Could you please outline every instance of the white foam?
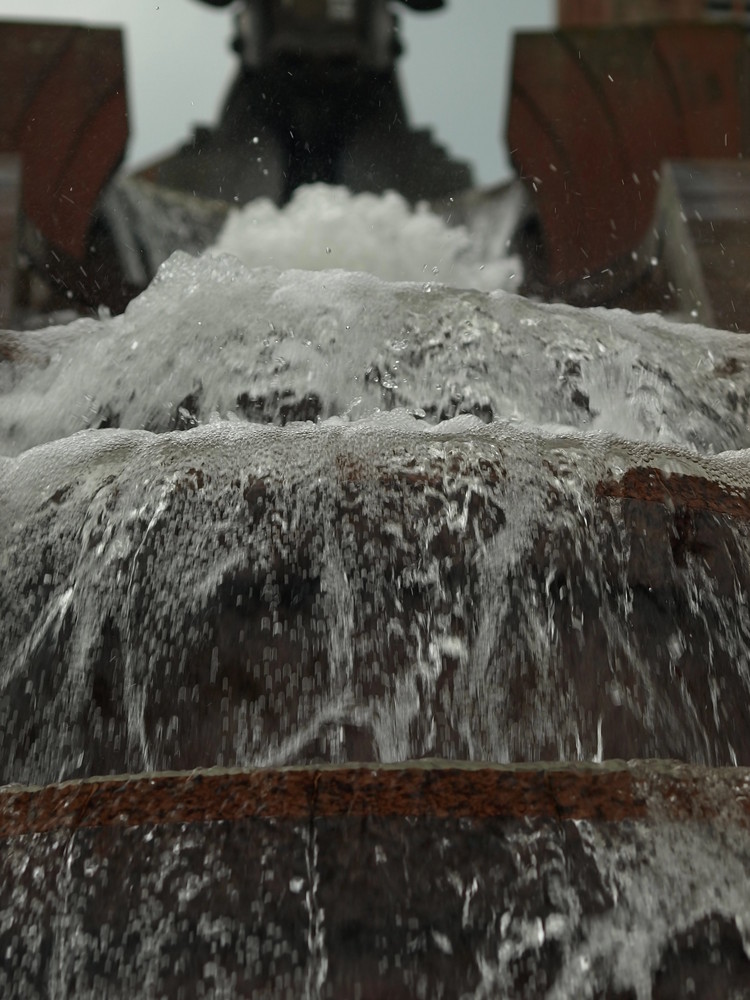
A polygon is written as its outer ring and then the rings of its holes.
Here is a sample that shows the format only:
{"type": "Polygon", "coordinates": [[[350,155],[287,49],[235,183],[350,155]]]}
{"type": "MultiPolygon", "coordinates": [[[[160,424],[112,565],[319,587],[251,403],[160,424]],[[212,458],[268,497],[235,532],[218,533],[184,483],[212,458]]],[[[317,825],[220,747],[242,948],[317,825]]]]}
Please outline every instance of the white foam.
{"type": "Polygon", "coordinates": [[[436,281],[461,288],[518,290],[522,273],[521,262],[515,258],[483,260],[476,251],[469,234],[463,226],[449,226],[424,203],[413,209],[397,192],[353,194],[345,188],[318,184],[300,187],[286,206],[280,208],[269,199],[259,199],[231,212],[211,253],[233,253],[250,268],[269,266],[320,271],[334,269],[366,272],[390,281],[436,281]]]}
{"type": "MultiPolygon", "coordinates": [[[[682,588],[663,648],[652,651],[653,636],[633,634],[629,552],[612,545],[614,515],[599,512],[596,485],[639,464],[746,487],[750,482],[750,344],[745,336],[677,325],[657,317],[535,304],[507,292],[508,261],[483,271],[464,234],[390,196],[375,198],[309,188],[284,210],[258,203],[233,216],[218,246],[242,257],[173,255],[148,290],[120,316],[25,334],[22,360],[0,363],[0,456],[0,493],[0,707],[12,780],[41,781],[76,773],[89,749],[80,720],[92,718],[92,664],[120,684],[129,762],[142,769],[171,766],[169,754],[183,734],[146,721],[146,706],[199,685],[184,663],[199,654],[204,701],[195,703],[186,745],[202,725],[222,740],[216,671],[244,647],[243,601],[276,608],[263,589],[278,579],[318,582],[309,606],[287,629],[289,663],[279,665],[263,637],[240,665],[271,679],[325,642],[326,674],[312,660],[296,707],[267,720],[266,685],[235,708],[234,729],[220,752],[237,764],[281,764],[300,759],[319,738],[331,760],[346,758],[345,725],[369,733],[377,760],[393,761],[434,752],[438,709],[454,727],[446,750],[485,760],[531,759],[557,745],[560,757],[606,758],[610,734],[570,682],[558,632],[582,636],[584,588],[593,594],[599,690],[618,707],[629,684],[644,740],[673,719],[672,743],[711,763],[732,756],[734,701],[698,714],[694,704],[708,704],[716,662],[735,664],[742,704],[747,702],[750,616],[744,593],[723,594],[700,557],[674,577],[682,588]],[[696,638],[705,611],[720,625],[708,638],[700,672],[706,688],[654,683],[696,638]],[[26,756],[11,756],[28,723],[16,708],[48,667],[55,672],[43,705],[29,702],[43,736],[26,756]],[[247,427],[245,419],[276,421],[308,414],[318,423],[247,427]],[[359,670],[379,679],[382,670],[389,684],[364,697],[359,670]],[[485,516],[484,535],[466,514],[475,499],[485,516]],[[479,273],[491,294],[434,283],[475,284],[479,273]],[[549,597],[562,566],[566,600],[549,597]],[[203,425],[184,433],[163,433],[192,419],[203,425]]],[[[535,953],[546,936],[559,943],[561,968],[551,996],[593,995],[600,981],[645,997],[669,937],[714,913],[735,921],[748,948],[748,837],[726,844],[710,825],[632,827],[632,847],[613,849],[606,830],[578,823],[583,848],[616,904],[583,923],[576,893],[543,869],[557,895],[546,918],[501,922],[496,951],[481,955],[478,996],[502,993],[519,956],[535,953]]],[[[271,634],[271,612],[246,628],[271,634]]],[[[739,531],[736,566],[748,557],[739,531]]]]}
{"type": "Polygon", "coordinates": [[[87,428],[111,425],[162,431],[218,418],[284,422],[295,418],[360,420],[384,410],[404,408],[433,423],[463,412],[535,425],[553,424],[689,449],[701,455],[750,447],[750,344],[746,337],[624,312],[541,305],[506,292],[484,293],[428,283],[388,282],[359,272],[249,269],[231,255],[195,259],[177,252],[163,265],[151,286],[120,317],[81,321],[25,335],[25,360],[0,364],[0,454],[10,454],[87,428]]]}

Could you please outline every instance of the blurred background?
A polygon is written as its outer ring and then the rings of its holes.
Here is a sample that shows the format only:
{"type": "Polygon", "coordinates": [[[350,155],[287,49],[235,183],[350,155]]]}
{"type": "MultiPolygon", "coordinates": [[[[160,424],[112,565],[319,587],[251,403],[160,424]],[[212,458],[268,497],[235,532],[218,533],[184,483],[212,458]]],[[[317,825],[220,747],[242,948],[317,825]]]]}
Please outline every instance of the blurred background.
{"type": "MultiPolygon", "coordinates": [[[[472,163],[478,183],[488,184],[511,175],[504,140],[513,30],[550,28],[555,20],[555,0],[448,0],[447,10],[419,15],[393,4],[400,16],[405,53],[400,65],[402,84],[414,126],[432,126],[437,137],[453,154],[472,163]]],[[[131,131],[126,163],[137,166],[185,139],[194,124],[214,122],[237,63],[228,46],[232,33],[231,8],[212,9],[194,0],[73,0],[0,0],[0,19],[47,20],[123,26],[125,32],[131,131]]]]}

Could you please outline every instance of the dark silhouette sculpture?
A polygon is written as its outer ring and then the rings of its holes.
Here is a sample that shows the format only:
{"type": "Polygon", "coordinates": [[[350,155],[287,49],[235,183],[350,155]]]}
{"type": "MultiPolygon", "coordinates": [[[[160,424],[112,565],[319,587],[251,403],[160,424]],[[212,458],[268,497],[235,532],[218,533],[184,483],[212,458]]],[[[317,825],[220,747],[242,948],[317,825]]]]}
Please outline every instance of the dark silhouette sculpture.
{"type": "MultiPolygon", "coordinates": [[[[216,128],[200,128],[178,154],[154,166],[148,176],[162,184],[205,196],[243,203],[262,195],[283,203],[300,184],[319,182],[344,185],[355,191],[397,190],[410,200],[439,197],[470,186],[472,178],[468,165],[450,159],[427,131],[410,128],[395,67],[401,49],[396,18],[387,0],[247,0],[237,15],[234,46],[242,63],[228,94],[216,128]]],[[[400,0],[415,11],[442,8],[443,0],[400,0]]],[[[229,0],[202,0],[216,7],[227,6],[229,0]]]]}

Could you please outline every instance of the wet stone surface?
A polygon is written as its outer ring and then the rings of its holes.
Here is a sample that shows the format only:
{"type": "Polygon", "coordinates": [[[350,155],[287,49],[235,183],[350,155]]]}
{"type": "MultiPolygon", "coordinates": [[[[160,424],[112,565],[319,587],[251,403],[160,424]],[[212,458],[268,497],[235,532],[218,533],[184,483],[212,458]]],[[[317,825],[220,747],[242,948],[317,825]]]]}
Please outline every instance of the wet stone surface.
{"type": "Polygon", "coordinates": [[[92,433],[27,453],[11,464],[2,495],[3,573],[0,582],[2,690],[0,697],[1,780],[41,783],[77,776],[170,768],[407,759],[425,756],[500,761],[667,757],[708,765],[750,763],[750,676],[747,669],[750,615],[743,595],[750,589],[747,471],[739,458],[704,458],[599,438],[526,431],[467,418],[430,429],[402,414],[349,426],[256,427],[224,424],[166,436],[117,431],[92,433]]]}

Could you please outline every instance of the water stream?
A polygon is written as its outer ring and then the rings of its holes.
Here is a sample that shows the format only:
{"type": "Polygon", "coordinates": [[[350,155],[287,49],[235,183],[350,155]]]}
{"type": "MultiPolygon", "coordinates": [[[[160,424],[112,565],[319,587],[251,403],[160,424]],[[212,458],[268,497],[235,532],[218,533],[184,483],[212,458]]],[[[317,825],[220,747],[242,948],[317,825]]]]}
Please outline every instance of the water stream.
{"type": "MultiPolygon", "coordinates": [[[[704,765],[750,765],[750,430],[750,342],[744,337],[650,316],[537,304],[504,289],[483,291],[424,280],[401,282],[340,270],[249,269],[233,256],[175,254],[123,316],[84,320],[0,340],[0,743],[0,782],[43,783],[98,774],[202,767],[393,761],[424,757],[497,762],[663,757],[704,765]]],[[[605,965],[610,981],[648,997],[647,976],[613,958],[614,941],[628,938],[631,961],[651,968],[659,956],[628,919],[650,920],[647,886],[656,871],[669,883],[671,851],[699,856],[699,832],[665,833],[647,849],[650,867],[635,875],[605,875],[630,902],[585,960],[605,965]]],[[[500,935],[496,951],[482,951],[483,996],[498,995],[505,974],[539,929],[533,921],[500,935]]],[[[585,963],[563,915],[546,930],[567,948],[565,971],[549,995],[575,997],[602,972],[585,963]]],[[[747,898],[706,889],[669,926],[686,928],[719,907],[747,935],[747,898]]],[[[398,254],[399,217],[391,202],[382,208],[382,252],[398,254]]],[[[319,965],[307,977],[322,976],[322,917],[309,896],[306,906],[319,965]]],[[[578,831],[601,873],[611,862],[599,831],[578,831]]],[[[466,276],[485,266],[463,243],[457,252],[466,276]]],[[[342,229],[315,236],[347,259],[342,229]]],[[[499,261],[492,280],[515,287],[513,262],[499,261]]],[[[279,228],[274,216],[252,222],[246,240],[279,228]]],[[[437,237],[427,225],[425,243],[401,248],[410,261],[437,237]]],[[[319,205],[322,218],[341,195],[319,205]]],[[[298,219],[300,241],[312,238],[298,219]]]]}

